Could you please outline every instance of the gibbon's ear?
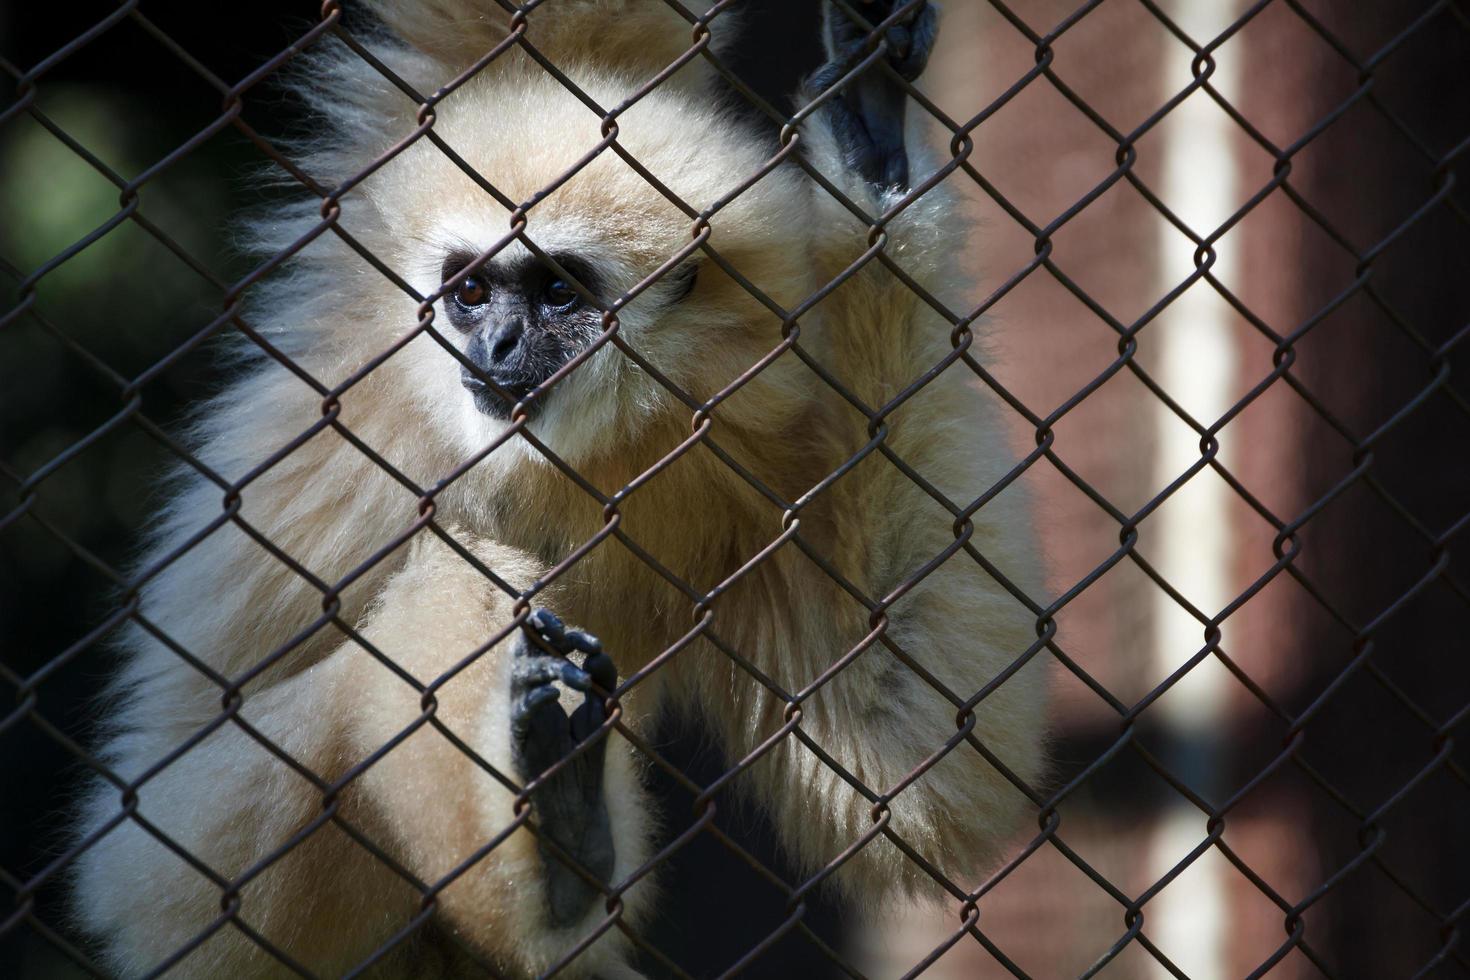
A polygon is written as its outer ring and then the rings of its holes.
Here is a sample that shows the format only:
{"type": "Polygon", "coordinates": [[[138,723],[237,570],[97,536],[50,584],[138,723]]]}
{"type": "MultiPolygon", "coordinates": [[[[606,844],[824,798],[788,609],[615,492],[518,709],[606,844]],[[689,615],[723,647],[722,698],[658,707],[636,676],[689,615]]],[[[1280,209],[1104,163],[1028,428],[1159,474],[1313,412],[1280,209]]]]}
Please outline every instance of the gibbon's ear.
{"type": "MultiPolygon", "coordinates": [[[[547,0],[526,14],[526,39],[560,68],[590,65],[612,70],[627,69],[641,74],[639,81],[664,69],[694,44],[694,25],[664,0],[547,0]]],[[[460,68],[472,64],[508,36],[515,6],[510,0],[365,0],[365,5],[399,40],[435,59],[460,68]]],[[[734,40],[736,17],[721,12],[710,23],[711,43],[718,51],[734,40]]],[[[702,16],[712,5],[712,0],[681,0],[682,6],[694,16],[702,16]]]]}

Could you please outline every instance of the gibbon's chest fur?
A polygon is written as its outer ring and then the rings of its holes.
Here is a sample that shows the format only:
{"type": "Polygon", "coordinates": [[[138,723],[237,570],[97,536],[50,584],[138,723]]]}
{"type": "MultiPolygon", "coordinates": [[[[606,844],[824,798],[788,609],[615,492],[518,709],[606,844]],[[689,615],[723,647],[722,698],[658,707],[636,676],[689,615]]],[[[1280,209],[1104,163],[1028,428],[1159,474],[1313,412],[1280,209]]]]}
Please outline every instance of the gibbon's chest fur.
{"type": "MultiPolygon", "coordinates": [[[[690,437],[691,427],[685,411],[670,411],[639,447],[579,462],[578,473],[608,496],[634,485],[611,512],[547,461],[525,461],[514,479],[480,489],[472,478],[448,497],[448,519],[537,555],[549,568],[606,533],[609,523],[697,595],[718,594],[704,606],[616,537],[606,537],[557,580],[553,590],[571,618],[617,646],[621,670],[631,674],[673,644],[707,614],[718,636],[777,674],[790,670],[780,664],[790,625],[801,618],[788,612],[793,602],[838,609],[832,580],[788,541],[757,561],[758,557],[789,532],[780,506],[757,490],[706,447],[697,444],[644,480],[644,476],[690,437]]],[[[846,459],[858,434],[839,422],[837,407],[814,386],[805,409],[781,428],[749,432],[718,424],[709,427],[708,439],[783,500],[796,501],[846,459]]],[[[794,516],[803,541],[859,579],[865,579],[863,513],[837,514],[838,500],[819,496],[794,516]],[[844,540],[859,553],[844,554],[844,540]]],[[[667,676],[730,666],[716,650],[676,654],[667,676]]]]}

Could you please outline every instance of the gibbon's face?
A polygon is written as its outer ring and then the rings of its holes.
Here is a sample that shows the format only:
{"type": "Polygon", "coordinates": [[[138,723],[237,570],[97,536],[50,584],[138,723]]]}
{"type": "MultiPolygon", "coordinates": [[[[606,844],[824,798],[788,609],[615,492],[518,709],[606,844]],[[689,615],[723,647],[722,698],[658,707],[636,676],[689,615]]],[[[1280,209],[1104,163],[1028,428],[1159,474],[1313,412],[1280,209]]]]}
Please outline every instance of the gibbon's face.
{"type": "MultiPolygon", "coordinates": [[[[602,312],[596,301],[607,302],[608,284],[594,265],[572,254],[553,255],[557,264],[574,278],[567,281],[550,266],[529,255],[487,264],[467,272],[476,257],[468,252],[452,252],[444,258],[443,282],[457,281],[444,302],[448,322],[464,337],[464,355],[493,385],[461,363],[458,376],[478,412],[494,419],[508,420],[514,404],[550,380],[557,371],[586,349],[603,330],[602,312]]],[[[695,286],[697,267],[691,263],[672,274],[678,286],[672,304],[685,299],[695,286]]],[[[527,406],[533,416],[541,400],[527,406]]]]}
{"type": "MultiPolygon", "coordinates": [[[[489,384],[467,366],[460,365],[460,383],[469,393],[477,410],[491,418],[508,419],[513,404],[544,383],[597,335],[600,315],[573,286],[533,260],[497,265],[488,264],[464,275],[444,302],[448,321],[466,340],[463,353],[493,385],[489,384]]],[[[443,277],[447,284],[471,264],[475,256],[452,252],[444,260],[443,277]]],[[[585,288],[596,290],[595,276],[569,256],[558,264],[580,268],[573,273],[585,288]]]]}
{"type": "MultiPolygon", "coordinates": [[[[525,403],[528,432],[574,466],[644,443],[652,421],[673,419],[687,432],[689,409],[663,382],[669,381],[697,402],[709,399],[781,341],[782,322],[701,251],[692,252],[655,279],[651,276],[691,242],[693,219],[612,151],[579,163],[602,140],[601,121],[551,79],[527,81],[523,98],[509,99],[491,86],[467,86],[445,102],[438,130],[507,199],[526,201],[524,241],[507,238],[513,215],[435,149],[420,142],[389,166],[376,185],[374,199],[422,294],[440,293],[434,326],[474,370],[424,336],[403,352],[414,373],[411,387],[432,421],[464,453],[476,453],[502,437],[517,402],[525,403]],[[605,339],[614,305],[617,340],[655,369],[661,380],[605,339]],[[559,378],[557,373],[582,354],[589,354],[559,378]]],[[[654,93],[619,117],[620,144],[692,209],[704,208],[761,168],[769,150],[701,102],[654,93]]],[[[781,304],[793,304],[810,290],[803,238],[806,186],[784,172],[768,176],[713,216],[709,238],[723,259],[781,304]]],[[[787,395],[770,387],[787,365],[780,364],[722,404],[722,417],[780,418],[787,395]]],[[[511,439],[487,461],[490,469],[541,456],[525,440],[511,439]]],[[[624,95],[613,89],[598,96],[615,105],[624,95]]]]}
{"type": "MultiPolygon", "coordinates": [[[[463,362],[432,343],[412,345],[424,395],[435,391],[436,418],[459,420],[452,437],[463,452],[474,452],[499,439],[518,404],[523,405],[530,433],[563,457],[578,462],[638,440],[648,418],[670,403],[666,393],[605,339],[608,306],[646,275],[645,263],[585,226],[578,216],[546,208],[534,240],[559,270],[517,241],[477,265],[483,242],[493,241],[500,230],[482,219],[445,218],[439,230],[446,242],[434,255],[434,287],[443,293],[435,314],[441,335],[461,353],[463,362]],[[458,407],[446,418],[445,405],[458,407]]],[[[697,294],[699,261],[693,258],[670,271],[616,313],[617,333],[665,374],[700,388],[689,358],[693,346],[719,340],[706,331],[722,323],[697,294]]],[[[527,456],[524,440],[514,439],[499,456],[505,464],[527,456]]],[[[734,333],[729,334],[725,346],[736,348],[734,333]]]]}

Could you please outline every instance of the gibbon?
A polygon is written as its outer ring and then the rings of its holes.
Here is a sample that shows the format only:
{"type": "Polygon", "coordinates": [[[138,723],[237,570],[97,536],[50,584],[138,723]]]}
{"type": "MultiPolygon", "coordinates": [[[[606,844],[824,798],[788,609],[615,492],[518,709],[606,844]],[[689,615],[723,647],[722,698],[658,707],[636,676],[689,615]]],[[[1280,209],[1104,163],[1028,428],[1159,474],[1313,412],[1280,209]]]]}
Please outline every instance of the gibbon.
{"type": "MultiPolygon", "coordinates": [[[[513,19],[491,0],[375,0],[373,28],[304,59],[293,80],[323,128],[293,145],[296,165],[333,193],[270,211],[247,231],[263,256],[289,255],[240,314],[255,336],[224,389],[194,416],[182,465],[140,561],[139,607],[104,717],[101,755],[112,777],[93,781],[76,825],[75,914],[115,973],[234,977],[375,970],[386,976],[457,976],[478,962],[506,975],[639,976],[633,934],[659,913],[654,841],[687,826],[645,799],[640,735],[662,711],[697,717],[731,761],[749,761],[727,788],[767,810],[791,858],[859,909],[942,891],[934,875],[972,888],[1016,827],[1043,764],[1044,677],[1033,657],[1037,618],[1011,590],[1041,596],[1037,546],[1000,423],[1005,408],[954,355],[954,329],[925,296],[963,306],[968,232],[952,192],[935,174],[903,89],[881,65],[855,70],[879,42],[839,7],[824,11],[827,63],[806,87],[809,98],[846,78],[842,91],[799,120],[793,159],[768,168],[775,142],[725,103],[689,22],[665,0],[550,0],[513,19]],[[458,80],[500,44],[505,50],[424,110],[414,97],[458,80]],[[913,283],[862,257],[881,247],[913,283]]],[[[936,35],[936,10],[925,1],[849,0],[885,34],[880,56],[904,79],[918,78],[936,35]]],[[[708,30],[724,43],[732,16],[717,12],[708,30]]]]}

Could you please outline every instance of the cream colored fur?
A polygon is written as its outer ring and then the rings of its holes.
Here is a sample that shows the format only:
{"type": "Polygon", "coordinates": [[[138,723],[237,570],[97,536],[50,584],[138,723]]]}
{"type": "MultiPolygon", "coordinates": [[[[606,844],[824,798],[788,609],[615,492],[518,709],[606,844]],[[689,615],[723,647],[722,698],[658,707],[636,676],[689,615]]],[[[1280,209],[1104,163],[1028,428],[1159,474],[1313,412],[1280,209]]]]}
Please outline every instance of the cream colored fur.
{"type": "MultiPolygon", "coordinates": [[[[323,812],[323,792],[228,720],[158,772],[151,767],[207,730],[221,712],[221,687],[141,627],[129,636],[107,723],[105,759],[123,779],[139,779],[138,809],[81,855],[75,873],[77,913],[119,975],[146,973],[218,920],[222,888],[155,838],[150,826],[228,880],[251,872],[239,895],[239,918],[314,973],[338,975],[361,962],[419,912],[422,895],[331,822],[255,872],[323,812]]],[[[420,718],[421,694],[323,619],[323,593],[228,521],[152,576],[141,592],[146,622],[225,679],[251,674],[238,717],[328,784],[341,779],[420,718]]],[[[420,500],[330,427],[278,455],[323,418],[322,396],[276,363],[255,358],[199,415],[193,437],[200,459],[229,482],[245,478],[238,516],[323,583],[335,583],[416,521],[420,500]]],[[[431,726],[418,727],[343,788],[336,814],[422,882],[433,883],[476,853],[512,821],[511,793],[431,726]]],[[[514,601],[438,540],[424,532],[342,588],[336,615],[426,685],[506,628],[514,601]]],[[[604,527],[603,508],[516,436],[436,496],[435,519],[515,589],[525,588],[604,527]]],[[[268,286],[246,317],[325,386],[336,386],[415,326],[417,303],[326,232],[268,286]]],[[[439,104],[435,131],[511,200],[529,200],[601,139],[601,118],[516,52],[439,104]]],[[[420,140],[343,198],[340,225],[423,294],[436,289],[446,248],[487,249],[507,232],[510,216],[429,142],[420,140]]],[[[720,584],[782,533],[782,512],[704,447],[695,447],[620,503],[620,529],[702,594],[720,584]]],[[[711,631],[788,691],[801,690],[869,633],[868,612],[789,542],[713,601],[711,631]]],[[[473,411],[452,357],[421,335],[341,395],[339,423],[421,487],[434,486],[493,440],[504,426],[473,411]]],[[[802,704],[801,729],[864,785],[883,794],[956,733],[955,708],[878,642],[802,704]]],[[[691,411],[609,345],[554,390],[531,430],[605,494],[622,488],[688,437],[691,411]]],[[[714,410],[713,440],[785,499],[797,500],[867,442],[867,421],[789,352],[714,410]]],[[[888,594],[954,542],[953,517],[881,455],[872,454],[799,513],[801,538],[871,598],[888,594]]],[[[867,247],[867,229],[792,165],[782,166],[713,217],[711,246],[786,310],[830,281],[867,247]]],[[[875,263],[800,318],[802,347],[870,406],[882,404],[949,352],[949,326],[875,263]]],[[[891,606],[886,637],[964,699],[991,681],[1035,640],[1027,611],[960,552],[891,606]]],[[[691,240],[691,220],[610,151],[530,209],[527,235],[540,246],[588,255],[627,289],[691,240]]],[[[620,313],[621,336],[696,399],[708,399],[780,342],[781,320],[707,260],[692,295],[674,307],[657,286],[620,313]]],[[[758,170],[773,149],[714,103],[694,63],[619,117],[619,144],[697,211],[758,170]]],[[[530,832],[518,829],[437,895],[440,930],[514,975],[541,972],[604,920],[601,902],[574,928],[553,931],[542,918],[540,858],[530,832]]],[[[604,108],[616,105],[688,47],[690,29],[659,0],[550,0],[531,15],[529,36],[604,108]]],[[[1026,809],[1022,795],[965,743],[891,800],[891,831],[955,881],[975,882],[1026,809]]],[[[693,601],[609,538],[533,599],[600,637],[627,678],[693,627],[693,601]]],[[[1013,465],[996,420],[1002,410],[960,365],[948,371],[890,417],[887,444],[950,499],[967,505],[1013,465]]],[[[787,847],[805,869],[821,868],[871,828],[871,803],[790,736],[732,783],[771,812],[787,847]]],[[[781,727],[785,704],[703,638],[687,646],[622,700],[631,731],[668,706],[701,717],[736,761],[781,727]]],[[[299,82],[338,128],[303,150],[305,165],[326,183],[355,173],[414,127],[415,106],[352,54],[323,54],[299,82]]],[[[378,41],[378,56],[425,93],[452,79],[504,32],[491,2],[374,3],[405,43],[378,41]]],[[[437,719],[508,776],[507,640],[438,688],[437,719]]],[[[953,267],[967,233],[941,184],[892,225],[888,253],[925,286],[957,301],[965,286],[953,267]]],[[[1041,768],[1043,678],[1028,665],[979,704],[974,735],[1025,780],[1041,768]]],[[[616,732],[609,738],[607,795],[621,881],[648,856],[657,820],[638,783],[639,754],[616,732]]],[[[974,545],[1025,590],[1040,595],[1026,505],[1011,488],[975,514],[974,545]]],[[[891,841],[878,836],[831,878],[844,895],[867,906],[937,888],[891,841]]],[[[225,492],[186,467],[139,566],[151,568],[222,518],[225,492]]],[[[267,976],[286,970],[228,922],[177,966],[180,976],[267,976]]],[[[452,946],[410,940],[378,966],[386,976],[439,976],[459,970],[452,946]]],[[[889,205],[843,169],[829,135],[813,122],[802,133],[812,162],[872,214],[889,205]]],[[[563,975],[628,976],[629,944],[614,927],[563,975]]],[[[257,222],[252,234],[267,251],[289,242],[318,221],[316,201],[257,222]]],[[[121,813],[121,793],[100,780],[86,799],[80,835],[121,813]]],[[[635,930],[657,911],[652,877],[625,893],[623,919],[635,930]]]]}

